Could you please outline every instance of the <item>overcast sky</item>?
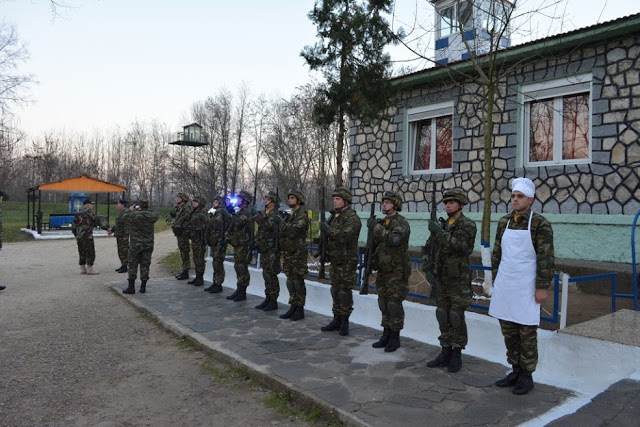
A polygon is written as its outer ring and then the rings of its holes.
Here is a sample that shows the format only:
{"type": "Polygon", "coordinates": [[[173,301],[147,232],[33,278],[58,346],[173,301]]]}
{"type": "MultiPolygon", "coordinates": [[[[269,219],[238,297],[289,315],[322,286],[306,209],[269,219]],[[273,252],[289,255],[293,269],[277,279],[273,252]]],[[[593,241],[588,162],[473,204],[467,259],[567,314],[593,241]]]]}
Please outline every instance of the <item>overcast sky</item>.
{"type": "MultiPolygon", "coordinates": [[[[16,27],[21,41],[28,45],[32,57],[22,68],[23,73],[33,73],[39,82],[31,91],[32,104],[17,110],[21,127],[35,138],[50,130],[84,131],[105,130],[115,126],[126,127],[134,120],[160,120],[174,130],[180,129],[192,103],[214,94],[223,86],[235,92],[244,81],[252,92],[287,97],[299,86],[311,80],[308,70],[299,54],[304,45],[315,43],[315,29],[307,17],[315,0],[64,0],[74,8],[58,9],[60,16],[53,18],[48,0],[0,0],[0,10],[5,22],[16,27]]],[[[640,12],[640,0],[566,0],[565,31],[640,12]]],[[[397,0],[395,26],[411,27],[416,9],[421,21],[432,23],[428,0],[397,0]]],[[[392,53],[395,59],[404,56],[397,47],[392,53]]],[[[524,0],[525,7],[542,0],[524,0]]],[[[535,28],[547,30],[548,23],[535,28]]]]}

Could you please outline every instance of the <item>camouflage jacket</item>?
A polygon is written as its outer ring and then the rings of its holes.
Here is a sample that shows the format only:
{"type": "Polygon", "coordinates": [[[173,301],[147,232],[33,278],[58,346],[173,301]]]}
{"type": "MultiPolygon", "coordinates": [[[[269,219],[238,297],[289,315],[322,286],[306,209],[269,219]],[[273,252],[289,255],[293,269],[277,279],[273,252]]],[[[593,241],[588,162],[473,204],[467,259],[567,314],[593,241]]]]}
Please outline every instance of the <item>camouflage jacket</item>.
{"type": "Polygon", "coordinates": [[[216,209],[213,215],[207,219],[207,229],[208,233],[207,240],[208,245],[215,249],[221,246],[225,246],[226,251],[226,231],[227,231],[230,218],[230,214],[226,211],[224,207],[221,207],[216,209]]]}
{"type": "Polygon", "coordinates": [[[129,231],[130,241],[130,245],[151,246],[152,248],[154,241],[154,225],[158,218],[159,217],[157,212],[149,210],[129,211],[125,216],[126,226],[129,231]]]}
{"type": "Polygon", "coordinates": [[[112,227],[112,231],[115,237],[119,238],[120,237],[127,237],[129,234],[125,217],[130,211],[126,209],[119,213],[115,220],[114,226],[112,227]]]}
{"type": "Polygon", "coordinates": [[[306,211],[301,208],[292,211],[290,215],[286,217],[284,221],[280,225],[280,245],[283,251],[288,254],[294,254],[304,252],[306,252],[308,247],[307,245],[306,236],[309,226],[309,218],[306,211]]]}
{"type": "Polygon", "coordinates": [[[275,230],[277,226],[273,218],[278,215],[279,215],[276,209],[271,209],[273,210],[263,212],[258,212],[255,217],[255,220],[258,225],[256,236],[256,245],[257,249],[261,254],[275,251],[275,230]]]}
{"type": "Polygon", "coordinates": [[[3,226],[2,215],[2,211],[0,208],[0,248],[2,248],[3,240],[3,226]]]}
{"type": "MultiPolygon", "coordinates": [[[[548,220],[538,213],[533,213],[531,220],[531,235],[532,241],[536,254],[537,267],[536,280],[536,288],[545,289],[549,287],[553,278],[555,271],[555,259],[554,252],[553,233],[551,225],[548,220]]],[[[496,277],[501,259],[502,255],[501,240],[509,220],[509,229],[516,230],[527,230],[529,218],[531,214],[531,210],[526,213],[518,216],[517,221],[515,218],[515,211],[501,218],[498,222],[494,247],[492,254],[492,266],[494,278],[496,277]]]]}
{"type": "Polygon", "coordinates": [[[231,216],[230,220],[228,240],[231,245],[235,247],[246,246],[250,245],[251,233],[251,229],[254,225],[251,214],[248,207],[246,207],[241,209],[235,214],[231,216]]]}
{"type": "Polygon", "coordinates": [[[410,233],[410,228],[409,224],[405,218],[398,213],[388,218],[384,218],[378,221],[373,231],[373,246],[375,255],[372,259],[375,269],[383,273],[389,273],[395,270],[400,272],[404,271],[408,278],[408,269],[410,269],[408,250],[408,245],[410,233]]]}
{"type": "Polygon", "coordinates": [[[206,214],[203,206],[199,206],[196,208],[191,210],[187,218],[181,217],[180,220],[180,224],[173,225],[177,228],[182,231],[192,240],[202,243],[206,242],[206,237],[207,233],[206,228],[208,223],[206,214]]]}
{"type": "Polygon", "coordinates": [[[168,224],[172,224],[172,228],[174,235],[179,236],[183,234],[183,230],[175,225],[185,225],[188,220],[192,210],[191,206],[187,203],[183,203],[182,206],[176,204],[166,215],[166,221],[168,224]]]}
{"type": "Polygon", "coordinates": [[[86,239],[93,239],[93,229],[97,227],[106,230],[107,228],[102,222],[95,212],[91,210],[83,210],[80,212],[76,213],[72,224],[72,232],[77,239],[85,238],[86,239]]]}
{"type": "Polygon", "coordinates": [[[347,208],[342,212],[334,214],[329,224],[328,237],[328,244],[329,256],[333,263],[342,263],[346,262],[350,259],[358,259],[358,240],[362,223],[356,212],[352,208],[347,208]]]}
{"type": "Polygon", "coordinates": [[[447,279],[455,279],[456,282],[461,282],[470,283],[470,262],[469,258],[474,248],[477,229],[476,224],[470,219],[462,214],[451,224],[446,220],[443,231],[445,232],[438,238],[433,233],[429,238],[426,245],[436,244],[436,256],[435,263],[437,270],[437,277],[446,284],[447,279]]]}

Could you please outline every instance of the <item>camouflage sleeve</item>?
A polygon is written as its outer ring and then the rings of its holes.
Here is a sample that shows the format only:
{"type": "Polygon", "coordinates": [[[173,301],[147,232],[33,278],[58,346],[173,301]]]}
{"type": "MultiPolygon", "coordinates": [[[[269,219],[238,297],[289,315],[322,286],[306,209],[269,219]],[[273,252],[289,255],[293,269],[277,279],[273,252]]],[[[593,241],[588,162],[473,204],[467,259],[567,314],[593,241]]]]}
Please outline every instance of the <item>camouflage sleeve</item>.
{"type": "Polygon", "coordinates": [[[410,227],[408,221],[403,218],[397,221],[392,227],[389,231],[394,234],[401,236],[401,245],[407,245],[409,240],[410,234],[410,227]]]}
{"type": "Polygon", "coordinates": [[[172,224],[175,221],[176,217],[177,206],[174,206],[173,208],[169,210],[167,214],[165,219],[168,224],[172,224]]]}
{"type": "Polygon", "coordinates": [[[536,284],[536,288],[541,289],[545,289],[549,287],[555,273],[555,259],[554,252],[553,233],[551,225],[549,221],[539,214],[535,214],[534,218],[532,218],[532,233],[535,232],[535,239],[533,243],[536,253],[537,261],[536,284]],[[533,219],[538,219],[535,223],[535,229],[534,229],[533,219]]]}
{"type": "Polygon", "coordinates": [[[2,212],[0,209],[0,248],[2,248],[3,242],[3,225],[2,212]]]}
{"type": "Polygon", "coordinates": [[[348,218],[345,224],[343,231],[347,236],[359,236],[362,225],[362,222],[355,212],[348,218]]]}
{"type": "Polygon", "coordinates": [[[444,246],[449,246],[452,252],[462,255],[471,255],[475,242],[475,238],[477,230],[476,226],[474,222],[465,218],[465,220],[461,221],[460,225],[449,232],[445,232],[440,243],[444,246]]]}
{"type": "Polygon", "coordinates": [[[502,254],[501,244],[501,240],[504,233],[506,227],[507,221],[506,217],[503,217],[498,223],[496,232],[496,236],[494,242],[494,246],[491,258],[493,275],[494,279],[496,277],[502,254]]]}
{"type": "Polygon", "coordinates": [[[74,218],[72,224],[72,232],[75,237],[77,234],[78,225],[80,221],[80,217],[79,213],[74,214],[74,218]]]}

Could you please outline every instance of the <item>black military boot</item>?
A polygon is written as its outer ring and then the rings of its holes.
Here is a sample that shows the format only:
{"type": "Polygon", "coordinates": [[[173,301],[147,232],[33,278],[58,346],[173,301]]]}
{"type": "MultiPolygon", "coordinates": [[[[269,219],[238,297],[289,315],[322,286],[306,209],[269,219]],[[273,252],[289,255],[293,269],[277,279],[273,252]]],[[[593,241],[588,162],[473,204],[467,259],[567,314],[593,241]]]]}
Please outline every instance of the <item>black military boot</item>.
{"type": "Polygon", "coordinates": [[[401,345],[400,344],[400,336],[399,338],[400,331],[391,331],[389,341],[387,345],[384,350],[386,352],[393,352],[397,350],[401,345]]]}
{"type": "Polygon", "coordinates": [[[334,331],[339,329],[341,324],[341,317],[338,315],[334,314],[333,320],[325,326],[321,327],[321,331],[325,332],[328,331],[334,331]]]}
{"type": "Polygon", "coordinates": [[[206,292],[211,292],[211,290],[215,288],[216,284],[215,280],[213,280],[211,285],[202,289],[206,292]]]}
{"type": "Polygon", "coordinates": [[[262,310],[268,305],[269,301],[269,297],[267,295],[264,300],[253,308],[258,309],[262,310]]]}
{"type": "Polygon", "coordinates": [[[513,365],[513,371],[504,378],[494,383],[498,387],[512,387],[516,385],[518,381],[519,377],[522,372],[522,368],[518,365],[513,365]]]}
{"type": "Polygon", "coordinates": [[[263,311],[267,312],[268,311],[273,311],[278,309],[277,297],[275,296],[270,296],[269,295],[267,304],[264,308],[263,311]]]}
{"type": "Polygon", "coordinates": [[[389,342],[390,338],[390,332],[389,328],[385,327],[382,335],[378,341],[372,344],[373,349],[374,348],[379,348],[386,347],[389,342]]]}
{"type": "Polygon", "coordinates": [[[146,288],[147,280],[142,280],[139,292],[144,294],[146,292],[146,288]]]}
{"type": "Polygon", "coordinates": [[[119,273],[124,273],[128,272],[128,268],[127,265],[124,265],[122,266],[118,269],[115,271],[119,273]]]}
{"type": "Polygon", "coordinates": [[[449,366],[450,361],[452,353],[452,347],[442,347],[441,351],[437,357],[427,363],[427,367],[445,367],[449,366]]]}
{"type": "Polygon", "coordinates": [[[175,276],[176,279],[179,280],[184,280],[189,279],[189,274],[188,270],[183,270],[183,271],[175,276]]]}
{"type": "Polygon", "coordinates": [[[293,305],[291,305],[288,311],[285,313],[279,316],[282,319],[290,319],[293,315],[296,310],[297,307],[293,305]]]}
{"type": "Polygon", "coordinates": [[[204,273],[196,273],[196,276],[194,280],[187,283],[193,284],[195,286],[202,286],[204,285],[204,281],[203,277],[204,273]]]}
{"type": "Polygon", "coordinates": [[[453,373],[454,373],[458,372],[461,368],[462,364],[461,357],[461,349],[462,348],[458,347],[457,348],[453,348],[452,351],[450,361],[448,365],[448,372],[453,373]]]}
{"type": "Polygon", "coordinates": [[[341,336],[347,336],[349,332],[349,315],[345,315],[347,316],[341,316],[341,320],[339,334],[341,336]]]}
{"type": "Polygon", "coordinates": [[[239,287],[237,286],[236,290],[230,295],[225,298],[229,300],[234,300],[237,296],[239,291],[239,287]]]}
{"type": "Polygon", "coordinates": [[[532,372],[526,371],[527,370],[522,370],[519,376],[516,384],[512,392],[513,394],[518,395],[522,395],[526,394],[534,388],[534,383],[532,377],[532,372]]]}
{"type": "Polygon", "coordinates": [[[217,284],[214,280],[214,282],[211,288],[208,292],[211,293],[220,293],[224,290],[223,289],[221,284],[217,284]]]}
{"type": "Polygon", "coordinates": [[[135,285],[135,279],[128,279],[128,287],[121,292],[124,294],[135,294],[135,288],[134,283],[135,285]]]}
{"type": "Polygon", "coordinates": [[[304,307],[300,306],[297,306],[295,311],[291,317],[290,320],[292,321],[296,321],[304,319],[305,315],[304,314],[304,307]]]}
{"type": "Polygon", "coordinates": [[[234,302],[238,302],[246,300],[246,287],[243,287],[238,289],[238,293],[234,299],[233,300],[234,302]]]}

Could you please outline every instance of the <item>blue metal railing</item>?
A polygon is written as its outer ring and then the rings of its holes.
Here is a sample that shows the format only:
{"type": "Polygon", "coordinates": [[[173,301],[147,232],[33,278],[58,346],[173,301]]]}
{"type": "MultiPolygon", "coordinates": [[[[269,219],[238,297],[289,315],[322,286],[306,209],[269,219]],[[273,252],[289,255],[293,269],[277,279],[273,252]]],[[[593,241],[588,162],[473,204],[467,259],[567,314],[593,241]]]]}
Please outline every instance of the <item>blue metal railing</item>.
{"type": "Polygon", "coordinates": [[[640,215],[640,209],[634,217],[631,234],[631,241],[632,263],[633,289],[633,294],[614,294],[612,291],[612,310],[615,306],[615,297],[632,297],[634,300],[634,308],[637,312],[639,308],[638,303],[638,278],[636,258],[635,241],[635,233],[637,220],[640,215]]]}

